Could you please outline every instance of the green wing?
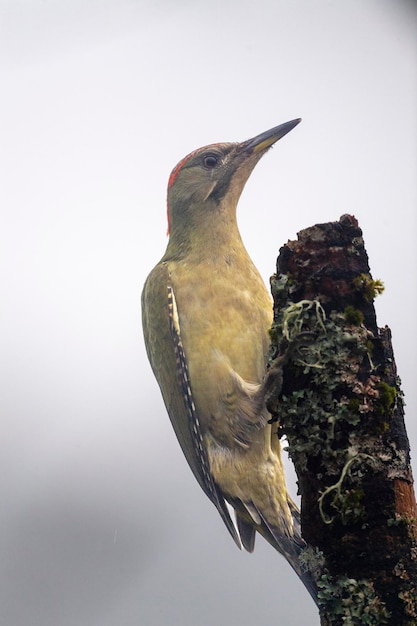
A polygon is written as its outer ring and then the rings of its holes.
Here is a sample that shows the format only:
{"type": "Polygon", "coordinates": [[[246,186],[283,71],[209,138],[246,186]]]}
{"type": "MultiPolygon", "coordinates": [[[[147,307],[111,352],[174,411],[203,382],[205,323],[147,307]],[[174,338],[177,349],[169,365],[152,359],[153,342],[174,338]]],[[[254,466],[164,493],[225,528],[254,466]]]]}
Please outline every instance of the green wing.
{"type": "Polygon", "coordinates": [[[189,465],[201,487],[216,507],[239,549],[241,544],[238,534],[230,516],[224,499],[210,472],[207,454],[205,450],[203,436],[193,398],[186,357],[182,341],[174,290],[170,281],[168,263],[162,262],[152,270],[146,281],[142,294],[142,322],[146,348],[149,360],[158,383],[172,424],[178,440],[189,465]]]}

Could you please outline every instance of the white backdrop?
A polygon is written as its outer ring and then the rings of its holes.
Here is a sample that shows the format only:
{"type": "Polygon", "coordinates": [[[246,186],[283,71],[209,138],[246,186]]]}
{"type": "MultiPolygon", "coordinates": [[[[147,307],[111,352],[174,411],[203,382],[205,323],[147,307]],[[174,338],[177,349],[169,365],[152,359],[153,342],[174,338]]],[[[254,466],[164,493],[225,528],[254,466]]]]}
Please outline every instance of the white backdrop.
{"type": "Polygon", "coordinates": [[[273,624],[319,624],[314,605],[283,560],[260,539],[254,556],[238,552],[215,510],[197,486],[179,450],[146,359],[141,333],[139,296],[146,275],[162,255],[166,244],[166,183],[172,166],[191,149],[216,141],[239,141],[300,115],[304,121],[261,161],[248,183],[240,203],[239,220],[244,241],[266,281],[273,272],[279,247],[302,228],[353,212],[362,226],[374,277],[384,280],[387,291],[376,302],[379,325],[391,326],[398,367],[406,396],[408,432],[413,450],[417,448],[415,371],[417,165],[416,4],[410,0],[316,0],[212,0],[209,4],[198,0],[0,0],[0,133],[1,279],[0,622],[8,626],[191,626],[273,624]]]}

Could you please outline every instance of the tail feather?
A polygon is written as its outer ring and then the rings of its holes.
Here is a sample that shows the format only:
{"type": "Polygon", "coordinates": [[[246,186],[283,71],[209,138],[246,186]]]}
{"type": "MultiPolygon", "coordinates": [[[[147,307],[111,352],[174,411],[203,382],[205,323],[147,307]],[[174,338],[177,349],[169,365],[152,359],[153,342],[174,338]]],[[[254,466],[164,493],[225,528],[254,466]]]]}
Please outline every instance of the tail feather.
{"type": "Polygon", "coordinates": [[[237,526],[240,536],[241,541],[243,546],[248,552],[252,553],[254,549],[255,543],[256,530],[252,523],[246,522],[241,516],[236,513],[236,518],[237,526]]]}
{"type": "Polygon", "coordinates": [[[289,536],[285,534],[279,528],[269,525],[262,515],[262,528],[258,530],[263,536],[288,562],[299,577],[310,594],[316,605],[318,605],[318,591],[317,584],[311,572],[304,567],[300,561],[300,554],[307,546],[301,535],[299,523],[295,520],[293,534],[289,536]]]}
{"type": "Polygon", "coordinates": [[[292,529],[286,529],[286,532],[268,522],[262,512],[257,509],[260,519],[260,524],[254,523],[253,515],[249,514],[247,503],[243,506],[241,501],[228,498],[229,501],[235,509],[237,527],[243,547],[249,552],[253,552],[255,543],[256,531],[258,531],[287,561],[296,573],[310,594],[317,606],[318,602],[318,590],[316,582],[311,572],[305,568],[300,559],[300,555],[307,545],[301,535],[300,513],[295,504],[289,499],[288,504],[294,521],[292,529]]]}

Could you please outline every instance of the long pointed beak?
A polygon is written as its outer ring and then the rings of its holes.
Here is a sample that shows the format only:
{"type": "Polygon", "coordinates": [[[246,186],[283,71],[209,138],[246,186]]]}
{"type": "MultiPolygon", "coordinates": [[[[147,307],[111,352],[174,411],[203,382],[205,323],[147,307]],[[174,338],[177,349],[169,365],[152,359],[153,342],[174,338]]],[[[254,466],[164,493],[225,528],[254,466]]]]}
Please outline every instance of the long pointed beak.
{"type": "Polygon", "coordinates": [[[296,119],[292,120],[275,127],[260,134],[253,138],[241,143],[242,150],[251,151],[255,153],[261,152],[267,149],[293,129],[297,125],[301,122],[301,117],[296,119]]]}

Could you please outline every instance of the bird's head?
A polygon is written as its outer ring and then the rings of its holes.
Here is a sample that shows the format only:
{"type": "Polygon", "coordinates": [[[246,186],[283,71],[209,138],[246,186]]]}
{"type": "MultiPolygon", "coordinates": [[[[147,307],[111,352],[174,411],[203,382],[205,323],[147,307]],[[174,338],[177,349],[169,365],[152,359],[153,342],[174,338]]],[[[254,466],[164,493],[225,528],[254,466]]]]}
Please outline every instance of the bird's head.
{"type": "Polygon", "coordinates": [[[302,120],[296,119],[273,128],[241,143],[217,143],[195,150],[180,161],[173,170],[169,178],[167,202],[168,206],[168,232],[176,233],[184,235],[190,228],[194,230],[198,225],[215,223],[221,213],[234,219],[236,206],[247,179],[259,160],[271,146],[295,127],[302,120]]]}

